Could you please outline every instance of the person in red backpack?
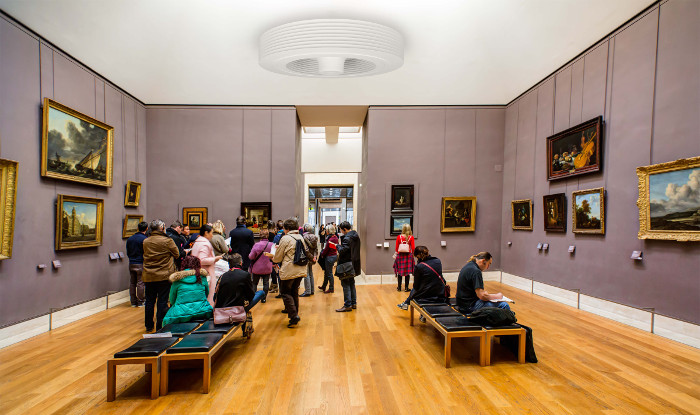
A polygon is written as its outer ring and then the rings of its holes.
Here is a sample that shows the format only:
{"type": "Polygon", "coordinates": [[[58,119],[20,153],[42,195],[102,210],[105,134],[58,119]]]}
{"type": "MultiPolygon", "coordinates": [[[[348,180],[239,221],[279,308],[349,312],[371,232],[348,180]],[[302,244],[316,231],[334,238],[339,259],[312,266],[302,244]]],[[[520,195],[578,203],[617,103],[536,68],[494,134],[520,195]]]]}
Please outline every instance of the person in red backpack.
{"type": "Polygon", "coordinates": [[[405,291],[409,293],[410,274],[413,274],[415,265],[413,254],[415,248],[415,244],[410,224],[404,224],[402,227],[402,233],[397,236],[394,257],[395,259],[393,267],[398,281],[397,291],[401,291],[402,276],[405,276],[405,291]]]}

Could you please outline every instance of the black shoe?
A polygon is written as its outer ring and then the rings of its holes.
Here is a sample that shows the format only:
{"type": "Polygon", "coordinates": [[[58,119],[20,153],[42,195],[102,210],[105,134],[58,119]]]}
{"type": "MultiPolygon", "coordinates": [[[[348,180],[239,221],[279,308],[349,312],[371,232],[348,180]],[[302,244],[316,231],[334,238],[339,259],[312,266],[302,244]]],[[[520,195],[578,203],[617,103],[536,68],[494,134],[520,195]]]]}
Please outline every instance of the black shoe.
{"type": "Polygon", "coordinates": [[[404,291],[405,292],[410,292],[410,290],[407,286],[404,291]]]}
{"type": "Polygon", "coordinates": [[[262,303],[266,303],[266,299],[264,298],[262,299],[261,300],[262,303]]]}
{"type": "Polygon", "coordinates": [[[401,287],[399,287],[401,286],[397,287],[397,291],[400,292],[401,291],[401,287]]]}
{"type": "Polygon", "coordinates": [[[352,307],[353,310],[357,308],[357,305],[355,304],[353,304],[352,307]]]}
{"type": "Polygon", "coordinates": [[[276,296],[274,297],[276,298],[282,298],[282,295],[280,294],[276,296]]]}
{"type": "Polygon", "coordinates": [[[299,297],[307,297],[313,294],[305,293],[301,293],[303,294],[299,295],[299,297]]]}
{"type": "Polygon", "coordinates": [[[282,309],[284,310],[281,310],[281,313],[288,313],[286,309],[282,309]]]}
{"type": "Polygon", "coordinates": [[[292,328],[296,326],[299,322],[300,321],[300,317],[299,316],[295,316],[289,320],[288,328],[292,328]]]}
{"type": "Polygon", "coordinates": [[[317,286],[318,289],[322,291],[325,291],[325,287],[321,286],[317,286]]]}

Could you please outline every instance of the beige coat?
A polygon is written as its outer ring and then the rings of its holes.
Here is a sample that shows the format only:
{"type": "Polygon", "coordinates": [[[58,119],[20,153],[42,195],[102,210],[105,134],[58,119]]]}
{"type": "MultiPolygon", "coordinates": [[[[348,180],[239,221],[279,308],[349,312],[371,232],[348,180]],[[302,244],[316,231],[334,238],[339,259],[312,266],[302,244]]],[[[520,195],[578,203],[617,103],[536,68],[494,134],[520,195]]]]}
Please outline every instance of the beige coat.
{"type": "Polygon", "coordinates": [[[151,282],[164,281],[168,280],[170,275],[176,271],[174,259],[179,257],[179,251],[174,241],[164,233],[160,231],[153,231],[150,237],[146,238],[143,243],[143,248],[144,252],[143,256],[144,260],[142,278],[144,282],[151,282]]]}
{"type": "Polygon", "coordinates": [[[293,263],[297,240],[303,240],[303,237],[295,230],[289,232],[282,237],[272,260],[275,263],[281,263],[279,274],[279,278],[282,280],[288,280],[307,276],[307,266],[300,266],[293,263]]]}

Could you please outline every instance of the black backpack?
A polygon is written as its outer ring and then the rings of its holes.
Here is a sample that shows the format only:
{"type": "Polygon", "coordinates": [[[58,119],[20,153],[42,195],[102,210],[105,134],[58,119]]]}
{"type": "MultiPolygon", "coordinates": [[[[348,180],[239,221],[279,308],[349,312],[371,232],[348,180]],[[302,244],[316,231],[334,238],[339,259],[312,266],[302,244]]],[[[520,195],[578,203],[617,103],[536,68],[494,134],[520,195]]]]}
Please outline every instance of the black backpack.
{"type": "Polygon", "coordinates": [[[517,320],[515,316],[515,313],[509,310],[492,307],[485,307],[472,312],[468,317],[470,322],[485,326],[497,327],[515,324],[517,320]]]}
{"type": "Polygon", "coordinates": [[[293,260],[293,264],[300,266],[306,266],[309,262],[310,258],[310,254],[306,248],[304,241],[303,243],[303,238],[297,239],[295,237],[296,241],[295,252],[293,260]]]}

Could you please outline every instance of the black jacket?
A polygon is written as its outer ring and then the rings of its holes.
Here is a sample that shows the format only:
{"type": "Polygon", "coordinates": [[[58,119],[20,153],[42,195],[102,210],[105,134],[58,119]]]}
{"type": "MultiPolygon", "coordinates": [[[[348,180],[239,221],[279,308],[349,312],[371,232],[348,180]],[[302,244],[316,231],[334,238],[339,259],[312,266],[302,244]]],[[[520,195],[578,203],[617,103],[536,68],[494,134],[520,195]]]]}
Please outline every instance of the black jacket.
{"type": "Polygon", "coordinates": [[[338,255],[338,265],[347,262],[352,262],[355,271],[355,275],[358,276],[361,274],[361,269],[360,248],[361,242],[359,236],[355,230],[351,230],[343,237],[341,245],[337,245],[338,255]]]}
{"type": "Polygon", "coordinates": [[[172,239],[175,243],[178,248],[179,254],[179,258],[175,259],[175,262],[178,270],[179,270],[181,261],[186,255],[184,250],[186,242],[184,237],[179,234],[175,229],[171,228],[166,228],[166,235],[172,239]]]}
{"type": "Polygon", "coordinates": [[[250,265],[249,255],[252,248],[255,243],[254,235],[251,230],[247,229],[245,225],[238,225],[235,229],[231,230],[229,235],[231,239],[230,246],[233,253],[237,253],[241,255],[243,259],[242,269],[247,270],[250,265]]]}
{"type": "Polygon", "coordinates": [[[430,256],[424,260],[415,265],[414,274],[413,296],[409,299],[436,299],[445,300],[445,286],[438,274],[442,277],[442,266],[441,261],[437,258],[430,256]],[[435,271],[431,270],[428,266],[432,267],[435,271]]]}
{"type": "Polygon", "coordinates": [[[214,298],[215,304],[215,308],[219,308],[235,306],[245,306],[244,301],[252,302],[255,292],[251,276],[248,272],[241,269],[234,269],[225,273],[220,277],[214,298]]]}

